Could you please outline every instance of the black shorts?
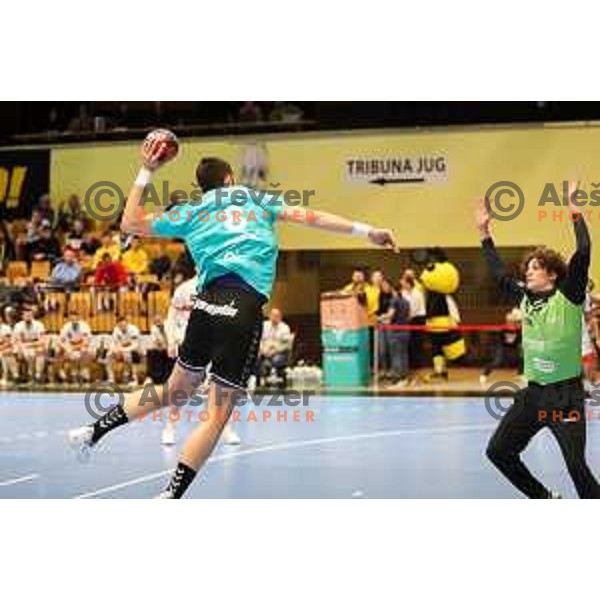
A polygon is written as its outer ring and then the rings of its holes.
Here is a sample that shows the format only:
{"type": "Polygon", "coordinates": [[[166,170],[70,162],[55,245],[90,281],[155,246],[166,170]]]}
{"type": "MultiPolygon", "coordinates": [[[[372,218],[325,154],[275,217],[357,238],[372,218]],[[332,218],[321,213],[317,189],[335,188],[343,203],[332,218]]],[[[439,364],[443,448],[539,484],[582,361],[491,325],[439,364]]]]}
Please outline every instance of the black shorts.
{"type": "Polygon", "coordinates": [[[194,371],[205,371],[210,366],[211,376],[218,382],[231,387],[246,388],[248,379],[252,372],[257,357],[262,331],[262,308],[263,300],[257,294],[240,288],[213,286],[199,294],[195,299],[184,340],[179,350],[178,362],[183,368],[194,371]]]}

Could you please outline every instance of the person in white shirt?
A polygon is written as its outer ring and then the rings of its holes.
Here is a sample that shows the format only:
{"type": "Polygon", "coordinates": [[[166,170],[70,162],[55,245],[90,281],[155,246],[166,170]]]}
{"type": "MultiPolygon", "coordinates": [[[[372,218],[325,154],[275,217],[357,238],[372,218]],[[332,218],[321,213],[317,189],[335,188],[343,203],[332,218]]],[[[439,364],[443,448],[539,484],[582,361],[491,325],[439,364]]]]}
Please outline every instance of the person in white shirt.
{"type": "Polygon", "coordinates": [[[190,316],[194,299],[197,293],[198,281],[197,275],[180,284],[175,290],[168,311],[166,322],[166,329],[169,342],[168,353],[171,358],[176,358],[178,347],[183,341],[190,316]]]}
{"type": "Polygon", "coordinates": [[[595,374],[597,359],[597,355],[595,346],[596,334],[595,320],[593,316],[593,305],[591,295],[594,286],[593,282],[589,279],[586,294],[586,298],[584,304],[584,313],[582,319],[582,361],[585,380],[591,383],[595,383],[595,374]]]}
{"type": "Polygon", "coordinates": [[[274,370],[279,378],[282,380],[282,386],[285,387],[285,370],[288,365],[290,356],[291,345],[293,337],[289,326],[283,321],[281,311],[277,308],[273,308],[270,313],[270,318],[263,323],[263,330],[259,352],[259,373],[261,378],[268,376],[274,370]]]}
{"type": "Polygon", "coordinates": [[[169,341],[166,327],[160,314],[156,314],[147,339],[146,352],[146,371],[147,373],[146,384],[163,384],[167,379],[171,371],[173,365],[173,361],[169,359],[167,351],[169,345],[169,341]]]}
{"type": "Polygon", "coordinates": [[[60,377],[63,381],[69,378],[72,380],[79,382],[89,382],[90,378],[90,373],[89,366],[92,360],[92,355],[90,347],[91,335],[91,331],[89,325],[81,319],[77,310],[71,310],[69,314],[69,321],[65,323],[60,332],[58,354],[61,362],[60,377]],[[65,371],[65,366],[69,372],[69,377],[65,371]]]}
{"type": "Polygon", "coordinates": [[[16,353],[19,360],[26,365],[28,377],[36,383],[41,383],[45,365],[45,327],[41,322],[33,318],[33,309],[29,307],[23,308],[22,319],[15,326],[13,332],[13,337],[16,347],[16,353]]]}
{"type": "MultiPolygon", "coordinates": [[[[413,269],[406,269],[401,278],[399,287],[403,297],[409,302],[410,308],[410,325],[424,327],[426,324],[426,306],[424,292],[417,286],[415,275],[413,269]]],[[[409,369],[419,369],[425,365],[425,360],[423,347],[424,343],[424,329],[412,330],[409,342],[409,369]]]]}
{"type": "Polygon", "coordinates": [[[7,388],[9,376],[12,381],[18,380],[18,374],[17,363],[15,353],[15,347],[13,339],[13,330],[6,311],[2,315],[3,319],[0,323],[0,358],[2,370],[2,375],[0,379],[0,387],[7,388]]]}
{"type": "MultiPolygon", "coordinates": [[[[169,308],[165,325],[168,342],[167,350],[170,361],[170,369],[172,369],[174,362],[178,355],[178,349],[184,339],[194,301],[197,294],[198,280],[198,275],[183,282],[175,289],[169,308]]],[[[174,445],[176,433],[174,419],[168,418],[164,426],[161,439],[163,445],[174,445]]],[[[239,445],[241,441],[230,420],[226,425],[223,431],[222,438],[226,445],[239,445]]],[[[176,406],[171,410],[180,410],[176,406]]]]}
{"type": "Polygon", "coordinates": [[[140,330],[134,325],[129,323],[126,316],[120,316],[112,334],[112,344],[109,350],[108,355],[107,370],[109,381],[113,383],[116,381],[115,376],[115,368],[119,366],[123,367],[123,381],[127,384],[131,378],[137,380],[136,365],[140,364],[141,355],[140,348],[140,330]],[[127,376],[124,375],[127,370],[127,376]]]}

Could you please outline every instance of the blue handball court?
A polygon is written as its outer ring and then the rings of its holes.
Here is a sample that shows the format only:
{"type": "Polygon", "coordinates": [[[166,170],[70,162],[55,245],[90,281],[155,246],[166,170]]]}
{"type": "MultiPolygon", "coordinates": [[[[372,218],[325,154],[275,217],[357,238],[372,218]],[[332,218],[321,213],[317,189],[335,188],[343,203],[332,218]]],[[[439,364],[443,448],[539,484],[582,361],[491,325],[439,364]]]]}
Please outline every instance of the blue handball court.
{"type": "MultiPolygon", "coordinates": [[[[313,397],[308,408],[242,406],[235,427],[243,442],[238,446],[227,446],[221,443],[187,494],[189,498],[497,498],[516,498],[521,496],[497,473],[484,456],[485,446],[498,421],[488,414],[482,397],[334,396],[313,397]],[[287,411],[287,418],[276,417],[278,411],[287,411]]],[[[187,433],[198,424],[198,410],[183,416],[177,427],[177,445],[165,448],[160,442],[163,423],[151,418],[122,427],[104,438],[91,455],[82,457],[66,444],[66,431],[90,421],[81,393],[18,393],[0,392],[0,498],[153,498],[160,492],[176,462],[178,451],[187,433]]],[[[576,497],[555,440],[543,430],[525,451],[524,460],[546,485],[567,497],[576,497]]],[[[593,469],[600,472],[600,434],[596,415],[588,425],[588,458],[593,469]]]]}

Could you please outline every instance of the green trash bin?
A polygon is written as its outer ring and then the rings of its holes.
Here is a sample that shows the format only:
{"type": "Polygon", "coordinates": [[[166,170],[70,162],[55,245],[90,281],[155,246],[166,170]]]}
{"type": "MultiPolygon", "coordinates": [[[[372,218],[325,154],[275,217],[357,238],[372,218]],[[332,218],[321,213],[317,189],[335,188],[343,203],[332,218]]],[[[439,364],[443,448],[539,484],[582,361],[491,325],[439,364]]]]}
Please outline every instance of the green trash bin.
{"type": "Polygon", "coordinates": [[[368,327],[356,330],[346,330],[328,329],[322,330],[324,384],[329,387],[365,387],[369,385],[369,332],[368,327]]]}

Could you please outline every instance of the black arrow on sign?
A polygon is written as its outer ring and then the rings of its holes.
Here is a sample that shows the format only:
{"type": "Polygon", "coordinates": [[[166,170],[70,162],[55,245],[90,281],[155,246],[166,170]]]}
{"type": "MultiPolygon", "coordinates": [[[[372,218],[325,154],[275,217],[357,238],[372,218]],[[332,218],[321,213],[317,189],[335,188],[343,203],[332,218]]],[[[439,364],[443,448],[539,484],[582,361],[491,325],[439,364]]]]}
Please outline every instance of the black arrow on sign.
{"type": "Polygon", "coordinates": [[[426,179],[422,178],[417,178],[395,179],[387,179],[383,177],[371,180],[368,183],[383,186],[391,184],[396,184],[419,183],[424,183],[426,179]]]}

